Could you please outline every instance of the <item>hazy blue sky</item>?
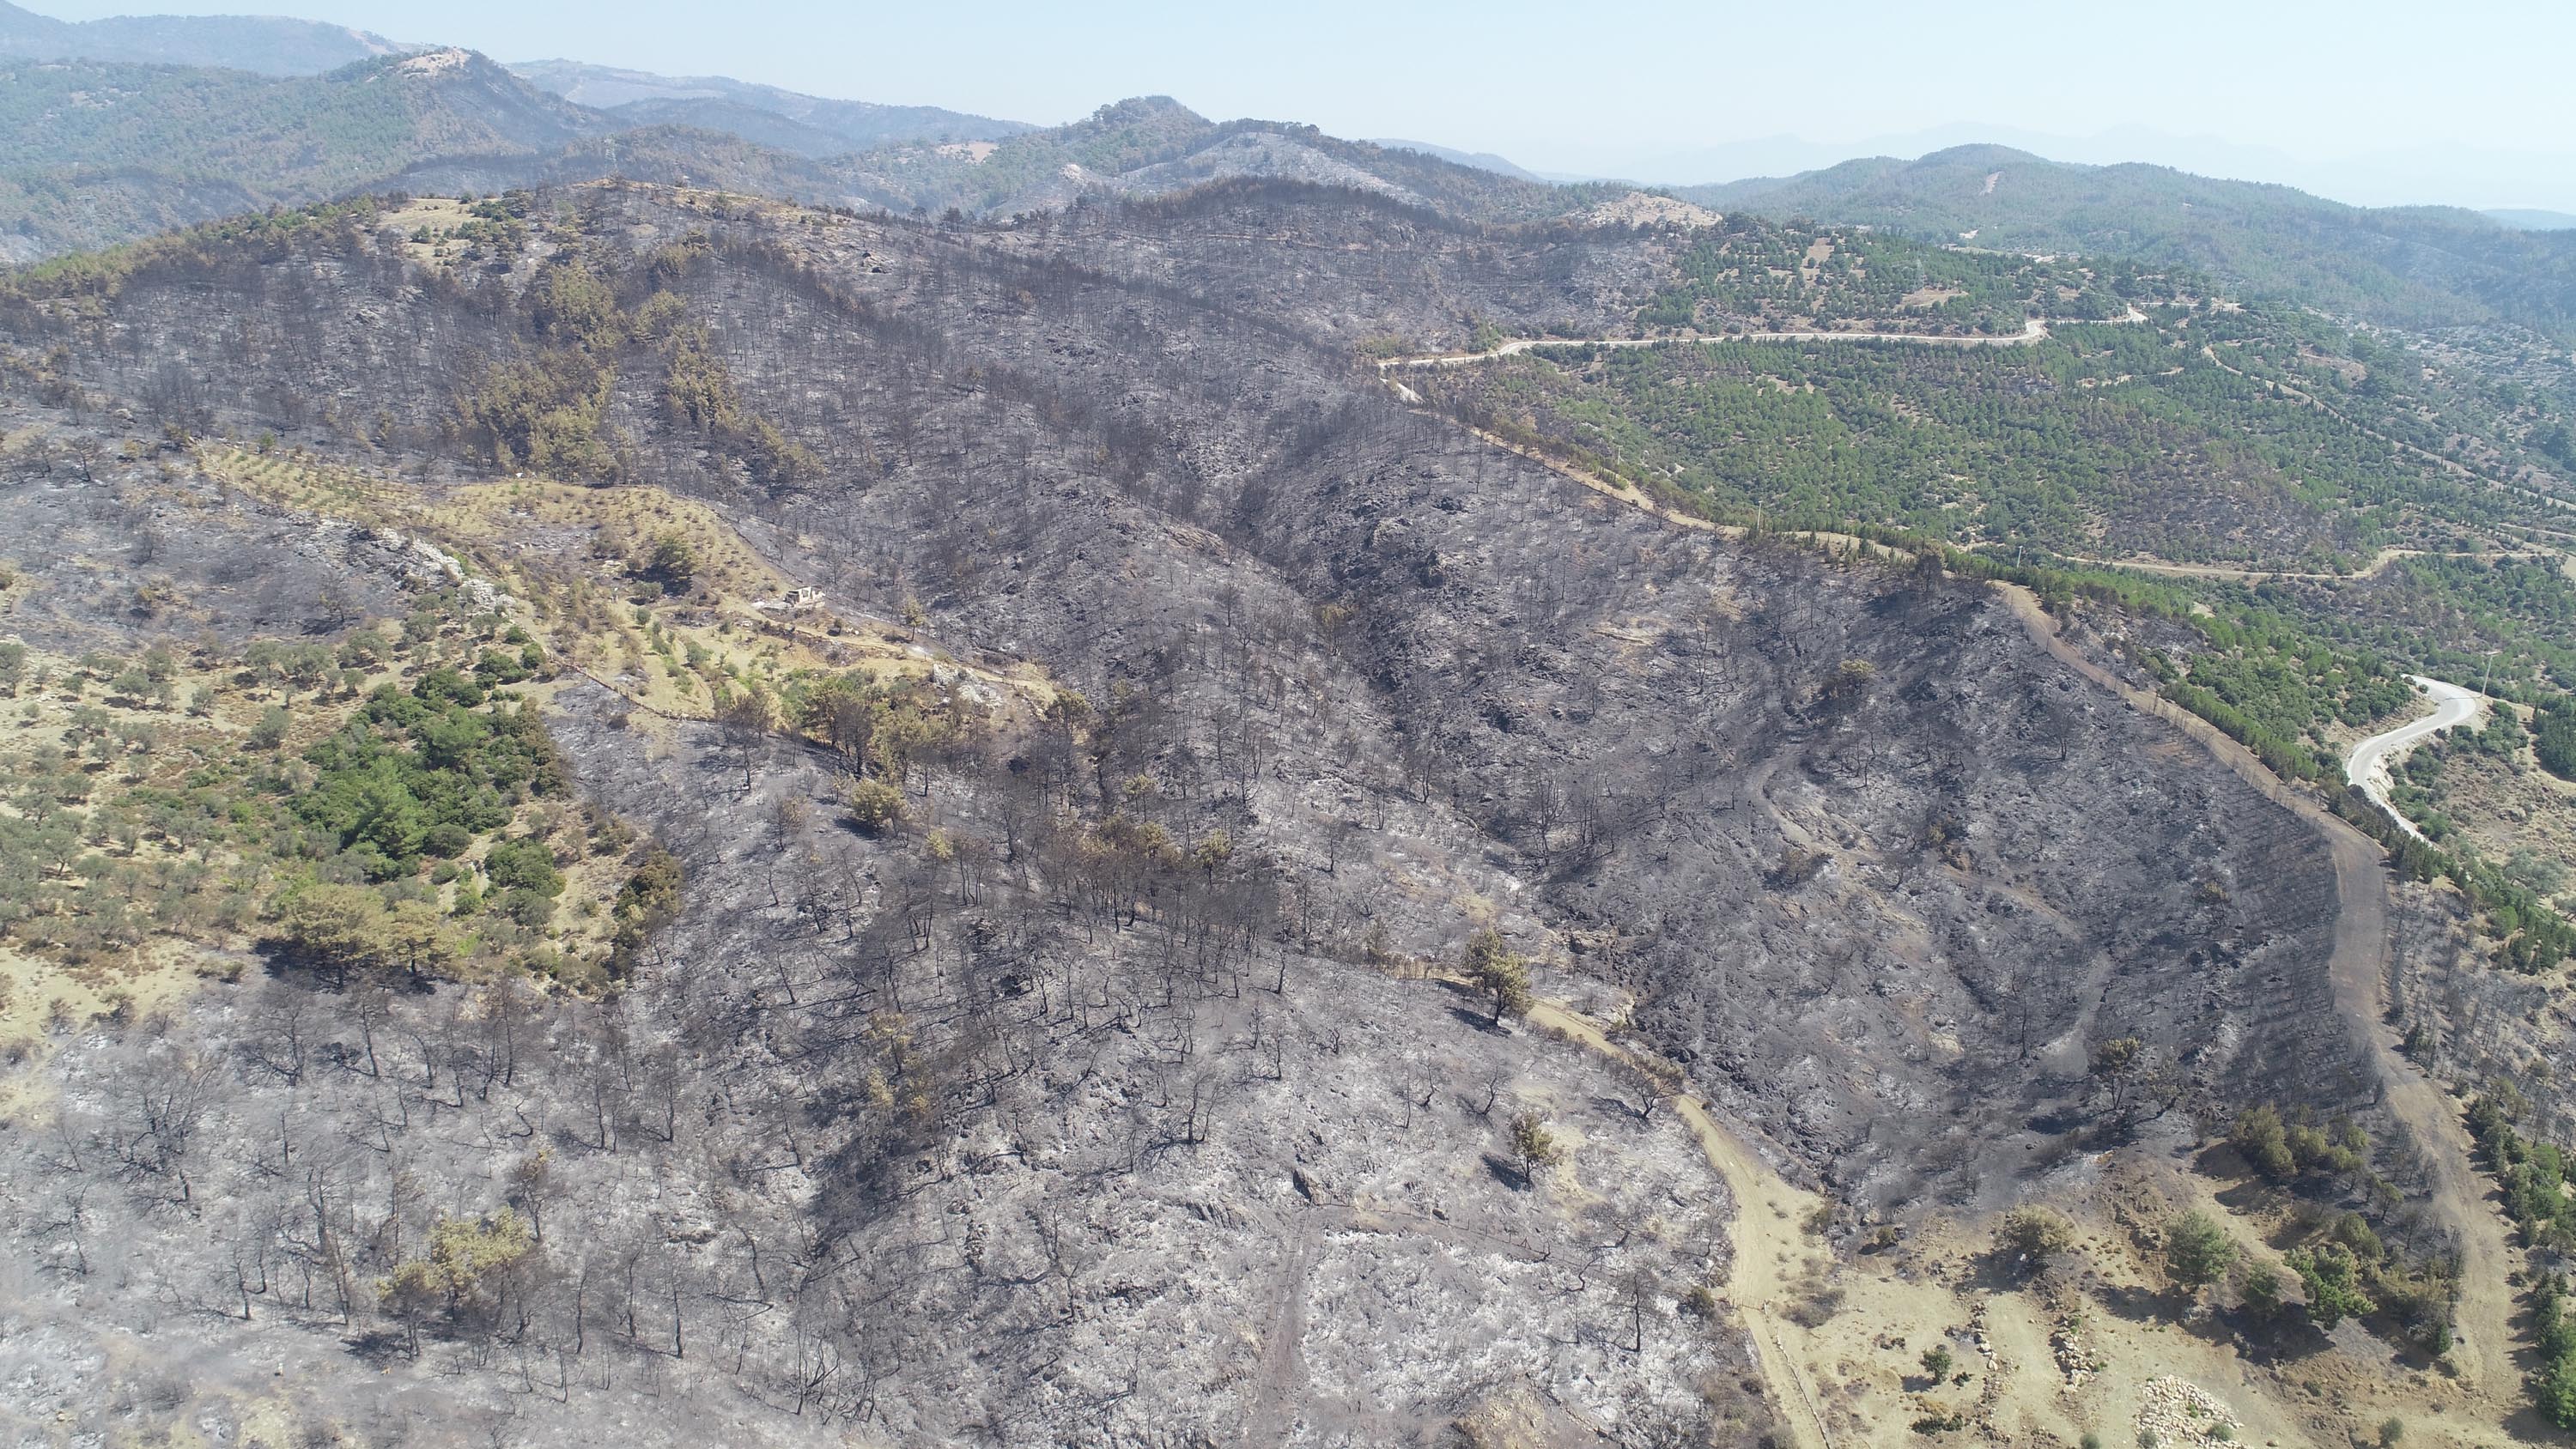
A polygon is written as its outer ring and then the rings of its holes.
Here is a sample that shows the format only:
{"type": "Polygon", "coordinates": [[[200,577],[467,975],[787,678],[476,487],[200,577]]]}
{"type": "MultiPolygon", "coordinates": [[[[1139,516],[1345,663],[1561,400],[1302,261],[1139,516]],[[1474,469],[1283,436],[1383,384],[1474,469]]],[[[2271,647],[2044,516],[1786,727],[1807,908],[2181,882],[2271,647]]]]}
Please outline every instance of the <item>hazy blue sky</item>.
{"type": "Polygon", "coordinates": [[[1789,3],[1450,3],[1446,0],[1281,5],[994,3],[989,4],[671,3],[667,0],[164,0],[33,0],[32,8],[74,19],[151,7],[204,12],[280,8],[412,40],[466,44],[508,61],[563,56],[666,72],[727,74],[832,96],[923,103],[1052,124],[1124,95],[1168,92],[1205,114],[1310,121],[1340,135],[1406,137],[1505,154],[1527,166],[1688,182],[1804,163],[1872,141],[1919,148],[1979,134],[2048,142],[2071,159],[2151,159],[2307,184],[2365,202],[2417,199],[2576,208],[2576,4],[2566,0],[2344,0],[2164,0],[2160,3],[1789,3]]]}

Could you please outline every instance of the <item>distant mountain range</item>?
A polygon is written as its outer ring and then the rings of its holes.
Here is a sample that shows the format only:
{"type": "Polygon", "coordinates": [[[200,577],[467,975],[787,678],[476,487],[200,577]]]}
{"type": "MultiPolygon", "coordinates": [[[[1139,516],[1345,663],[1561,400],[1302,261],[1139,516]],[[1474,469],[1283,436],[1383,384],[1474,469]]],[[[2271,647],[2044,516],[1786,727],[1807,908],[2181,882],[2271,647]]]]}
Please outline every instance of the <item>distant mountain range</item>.
{"type": "Polygon", "coordinates": [[[2513,229],[2546,231],[2576,229],[2576,214],[2546,210],[2520,209],[2490,209],[2483,214],[2503,225],[2513,229]]]}
{"type": "Polygon", "coordinates": [[[889,205],[1005,216],[1047,209],[1086,195],[1152,196],[1228,178],[1280,179],[1351,188],[1476,221],[1520,221],[1579,211],[1628,191],[1625,187],[1562,187],[1444,158],[1427,150],[1334,138],[1309,125],[1253,120],[1214,123],[1166,96],[1119,101],[1069,125],[1021,133],[990,147],[895,145],[837,163],[853,187],[889,205]]]}
{"type": "Polygon", "coordinates": [[[1470,152],[1426,142],[1378,137],[1369,143],[1391,150],[1411,150],[1459,165],[1492,172],[1526,181],[1541,181],[1555,179],[1528,170],[1499,155],[1488,152],[1470,152]]]}
{"type": "Polygon", "coordinates": [[[76,61],[16,65],[0,84],[0,254],[18,262],[71,249],[103,245],[223,215],[387,187],[407,168],[439,156],[523,157],[542,154],[610,128],[598,115],[535,90],[484,58],[459,49],[374,58],[315,77],[280,77],[237,69],[76,61]]]}
{"type": "Polygon", "coordinates": [[[223,67],[269,75],[309,75],[406,49],[380,36],[340,26],[286,18],[243,16],[126,16],[76,23],[41,16],[0,0],[0,54],[40,60],[86,59],[115,62],[223,67]]]}
{"type": "Polygon", "coordinates": [[[718,78],[677,79],[559,61],[508,69],[468,50],[444,49],[381,54],[319,74],[85,60],[0,64],[0,261],[21,263],[250,210],[369,192],[477,192],[620,175],[863,207],[1011,215],[1062,205],[1080,196],[1152,196],[1234,176],[1297,180],[1352,188],[1471,219],[1505,221],[1564,214],[1619,194],[1620,188],[1563,188],[1276,122],[1212,122],[1163,97],[1124,101],[1068,125],[1045,129],[931,108],[834,101],[718,78]]]}
{"type": "Polygon", "coordinates": [[[1912,159],[1866,158],[1795,176],[1676,188],[1676,194],[1709,208],[1877,227],[1937,241],[2010,251],[2118,255],[2203,271],[2245,291],[2298,296],[2312,305],[2422,327],[2507,319],[2560,335],[2576,330],[2576,233],[2513,228],[2493,217],[2451,207],[2359,208],[2321,199],[2285,186],[2209,179],[2153,165],[2068,165],[2002,146],[1963,146],[1912,159]]]}
{"type": "MultiPolygon", "coordinates": [[[[1212,121],[1163,96],[1127,100],[1051,128],[934,108],[827,99],[721,77],[674,77],[555,59],[506,68],[465,49],[421,50],[340,26],[246,17],[146,17],[67,24],[0,3],[0,261],[21,262],[248,210],[374,191],[477,191],[623,175],[863,207],[1007,217],[1097,196],[1152,197],[1231,177],[1287,180],[1354,189],[1477,223],[1646,213],[1606,206],[1635,190],[1627,182],[1552,183],[1500,156],[1417,141],[1348,141],[1293,122],[1212,121]]],[[[2207,272],[2230,286],[2410,326],[2511,320],[2559,335],[2576,334],[2576,217],[2554,212],[2351,207],[2278,185],[2216,180],[2154,165],[2070,165],[2002,146],[1972,144],[1907,160],[1868,157],[1794,175],[1671,189],[1705,208],[1886,228],[1956,246],[2133,257],[2207,272]]]]}
{"type": "Polygon", "coordinates": [[[925,106],[902,106],[822,98],[722,77],[673,77],[558,59],[511,65],[510,70],[542,90],[636,126],[679,125],[724,132],[814,160],[906,141],[964,142],[998,140],[1038,129],[1032,125],[925,106]]]}
{"type": "MultiPolygon", "coordinates": [[[[2426,142],[2329,157],[2293,154],[2276,147],[2132,124],[2082,134],[1989,123],[1948,123],[1913,130],[1824,142],[1786,134],[1730,138],[1630,137],[1612,145],[1525,141],[1549,163],[1532,168],[1549,179],[1621,177],[1652,185],[1693,185],[1749,176],[1786,176],[1824,169],[1858,156],[1915,158],[1964,145],[2001,145],[2077,165],[2154,164],[2205,177],[2272,180],[2323,197],[2363,206],[2422,204],[2431,198],[2481,206],[2502,203],[2569,210],[2576,195],[2576,171],[2563,140],[2545,137],[2426,142]]],[[[1521,145],[1497,148],[1520,154],[1521,145]]]]}

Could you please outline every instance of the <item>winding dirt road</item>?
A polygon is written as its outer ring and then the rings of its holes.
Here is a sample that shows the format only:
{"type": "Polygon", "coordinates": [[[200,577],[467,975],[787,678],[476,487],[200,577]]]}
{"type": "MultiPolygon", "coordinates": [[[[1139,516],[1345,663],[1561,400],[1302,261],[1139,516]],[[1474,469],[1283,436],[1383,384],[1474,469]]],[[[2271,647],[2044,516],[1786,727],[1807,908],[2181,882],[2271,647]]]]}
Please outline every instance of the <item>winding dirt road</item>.
{"type": "MultiPolygon", "coordinates": [[[[2306,823],[2328,845],[2338,900],[2328,968],[2337,1011],[2361,1045],[2384,1105],[2420,1151],[2430,1196],[2455,1231],[2459,1261],[2454,1381],[2499,1423],[2516,1412],[2519,1378],[2512,1361],[2513,1255],[2485,1177],[2476,1168],[2458,1104],[2402,1056],[2386,1020],[2386,990],[2391,964],[2386,870],[2381,846],[2283,781],[2243,745],[2169,700],[2121,681],[2065,642],[2033,593],[2017,584],[1992,583],[2033,642],[2059,663],[2193,740],[2238,778],[2306,823]]],[[[1796,1225],[1817,1199],[1793,1187],[1759,1161],[1711,1115],[1705,1101],[1685,1085],[1672,1099],[1737,1199],[1731,1295],[1757,1345],[1765,1383],[1788,1417],[1798,1449],[1833,1449],[1830,1433],[1789,1342],[1796,1331],[1775,1311],[1778,1297],[1798,1275],[1787,1267],[1813,1258],[1796,1225]]],[[[1541,464],[1588,489],[1681,528],[1737,536],[1740,531],[1664,509],[1643,495],[1471,428],[1476,436],[1541,464]]],[[[1554,1003],[1540,1003],[1531,1016],[1594,1049],[1634,1061],[1594,1024],[1554,1003]]],[[[1899,558],[1899,551],[1853,539],[1852,544],[1899,558]]],[[[1388,378],[1411,401],[1413,391],[1388,378]]]]}
{"type": "MultiPolygon", "coordinates": [[[[2051,336],[2048,319],[2029,318],[2021,332],[2002,336],[1805,330],[1642,338],[1514,338],[1482,352],[1444,353],[1378,360],[1376,367],[1381,376],[1398,369],[1460,366],[1512,356],[1540,347],[1593,347],[1623,349],[1757,342],[1834,341],[1887,342],[1959,348],[2008,347],[2035,344],[2051,336]]],[[[2132,306],[2124,317],[2091,321],[2064,319],[2058,325],[2109,325],[2144,324],[2149,318],[2132,306]]],[[[1420,400],[1398,382],[1397,387],[1411,402],[1420,400]]]]}
{"type": "Polygon", "coordinates": [[[2458,461],[2370,428],[2325,401],[2293,385],[2273,379],[2257,377],[2222,360],[2213,345],[2205,345],[2199,350],[2204,358],[2221,369],[2247,381],[2256,382],[2274,394],[2291,398],[2331,417],[2367,437],[2415,457],[2460,478],[2518,494],[2554,509],[2576,509],[2576,502],[2525,485],[2486,477],[2458,461]]]}
{"type": "Polygon", "coordinates": [[[2347,782],[2359,788],[2405,832],[2419,841],[2426,840],[2420,830],[2390,803],[2391,770],[2417,744],[2430,736],[2466,724],[2484,721],[2489,705],[2480,693],[2424,676],[2410,676],[2411,682],[2437,705],[2433,713],[2356,743],[2345,765],[2347,782]]]}
{"type": "Polygon", "coordinates": [[[2512,1411],[2517,1377],[2511,1358],[2513,1302],[2507,1275],[2513,1268],[2512,1253],[2485,1179],[2475,1166],[2459,1108],[2445,1090],[2420,1074],[2400,1053],[2385,1020],[2390,955],[2384,851],[2378,844],[2282,781],[2243,745],[2168,700],[2118,680],[2064,641],[2033,593],[2016,584],[1995,584],[2032,640],[2063,665],[2188,735],[2239,778],[2306,822],[2327,843],[2334,866],[2338,903],[2329,967],[2337,1008],[2363,1045],[2386,1106],[2420,1150],[2432,1197],[2456,1232],[2460,1258],[2460,1297],[2456,1310],[2458,1340],[2451,1354],[2462,1387],[2480,1396],[2499,1419],[2512,1411]]]}
{"type": "Polygon", "coordinates": [[[2383,548],[2368,565],[2346,574],[2305,572],[2226,565],[2205,565],[2153,560],[2107,558],[2079,555],[2065,555],[2071,562],[2169,576],[2219,579],[2248,582],[2279,580],[2342,582],[2374,578],[2402,559],[2422,557],[2445,558],[2522,559],[2560,557],[2554,550],[2465,551],[2393,548],[2383,548]]]}
{"type": "MultiPolygon", "coordinates": [[[[1730,1129],[1720,1125],[1706,1100],[1684,1082],[1669,1095],[1670,1102],[1728,1188],[1736,1206],[1729,1229],[1733,1256],[1726,1291],[1754,1344],[1762,1375],[1797,1449],[1835,1449],[1835,1442],[1804,1366],[1804,1333],[1784,1316],[1785,1301],[1810,1265],[1822,1266],[1822,1253],[1802,1226],[1821,1198],[1794,1186],[1766,1164],[1730,1129]]],[[[1530,1023],[1556,1031],[1603,1056],[1643,1069],[1649,1065],[1636,1053],[1610,1039],[1599,1025],[1558,1002],[1539,1000],[1526,1015],[1530,1023]]]]}

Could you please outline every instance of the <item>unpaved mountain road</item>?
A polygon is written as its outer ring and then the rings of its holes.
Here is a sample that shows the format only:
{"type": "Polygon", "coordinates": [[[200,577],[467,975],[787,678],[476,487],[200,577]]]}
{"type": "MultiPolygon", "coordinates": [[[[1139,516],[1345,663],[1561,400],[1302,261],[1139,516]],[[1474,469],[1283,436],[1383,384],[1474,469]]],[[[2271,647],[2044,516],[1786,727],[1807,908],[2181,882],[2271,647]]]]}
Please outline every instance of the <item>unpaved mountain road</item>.
{"type": "MultiPolygon", "coordinates": [[[[1733,1256],[1725,1289],[1755,1346],[1761,1374],[1797,1449],[1836,1449],[1804,1363],[1804,1334],[1784,1314],[1798,1279],[1824,1260],[1819,1243],[1803,1227],[1820,1198],[1795,1186],[1762,1161],[1736,1132],[1719,1124],[1707,1101],[1683,1081],[1668,1097],[1728,1189],[1736,1207],[1729,1233],[1733,1256]]],[[[1531,1024],[1553,1030],[1604,1056],[1645,1070],[1670,1071],[1613,1041],[1599,1025],[1557,1001],[1534,1001],[1526,1017],[1531,1024]]]]}
{"type": "Polygon", "coordinates": [[[2343,582],[2375,578],[2402,559],[2415,558],[2529,559],[2559,557],[2554,550],[2469,551],[2385,548],[2361,569],[2343,574],[2266,569],[2234,565],[2205,565],[2146,559],[2126,559],[2065,555],[2071,562],[2168,576],[2216,579],[2245,582],[2276,580],[2343,582]]]}
{"type": "Polygon", "coordinates": [[[2424,676],[2410,676],[2411,682],[2437,705],[2433,713],[2356,743],[2345,765],[2347,782],[2363,790],[2402,830],[2419,841],[2426,840],[2419,829],[2390,804],[2391,770],[2419,742],[2437,733],[2483,720],[2489,707],[2485,697],[2478,692],[2424,676]]]}
{"type": "MultiPolygon", "coordinates": [[[[2391,962],[2386,872],[2383,847],[2281,780],[2246,747],[2171,701],[2123,682],[2066,642],[2031,590],[1999,581],[1993,585],[2035,644],[2064,666],[2192,739],[2230,772],[2314,829],[2329,849],[2336,880],[2337,911],[2328,966],[2337,1010],[2362,1046],[2384,1105],[2421,1152],[2429,1193],[2457,1236],[2460,1271],[2453,1364],[2456,1384],[2499,1424],[2519,1412],[2519,1376],[2513,1362],[2513,1258],[2499,1209],[2474,1160],[2458,1104],[2402,1056],[2386,1020],[2386,989],[2391,962]]],[[[1799,1449],[1832,1449],[1827,1430],[1784,1339],[1783,1323],[1767,1306],[1794,1275],[1779,1268],[1813,1252],[1796,1237],[1797,1213],[1788,1213],[1786,1234],[1757,1219],[1752,1203],[1812,1199],[1754,1161],[1735,1138],[1719,1127],[1686,1085],[1673,1096],[1701,1136],[1703,1149],[1737,1194],[1736,1273],[1729,1289],[1761,1353],[1764,1378],[1790,1421],[1799,1449]]],[[[1471,428],[1482,439],[1541,464],[1593,492],[1685,529],[1738,536],[1743,532],[1663,508],[1642,494],[1471,428]]],[[[1532,1016],[1596,1048],[1626,1054],[1590,1023],[1550,1003],[1532,1016]]],[[[1902,558],[1901,552],[1854,538],[1849,546],[1902,558]]],[[[1413,402],[1412,391],[1387,378],[1413,402]]]]}
{"type": "Polygon", "coordinates": [[[1960,347],[2019,346],[2043,340],[2048,334],[2046,322],[2031,318],[2020,333],[1997,336],[1977,335],[1879,333],[1815,330],[1764,332],[1711,336],[1620,338],[1521,338],[1508,340],[1482,352],[1432,354],[1379,361],[1380,372],[1398,368],[1452,367],[1509,357],[1540,347],[1595,347],[1617,349],[1647,348],[1674,345],[1821,340],[1897,342],[1960,347]]]}
{"type": "Polygon", "coordinates": [[[2236,740],[2166,699],[2122,682],[2063,640],[2034,594],[2018,585],[1997,583],[2028,635],[2058,662],[2188,735],[2239,778],[2305,821],[2327,844],[2335,867],[2338,907],[2329,967],[2338,1009],[2364,1046],[2385,1105],[2421,1151],[2431,1196],[2458,1236],[2461,1294],[2456,1309],[2458,1341],[2451,1352],[2459,1383],[2500,1420],[2514,1412],[2518,1377],[2512,1362],[2513,1258],[2486,1180],[2474,1164],[2460,1109],[2444,1089],[2422,1075],[2397,1051],[2397,1039],[2386,1023],[2385,991],[2390,961],[2386,874],[2381,846],[2282,781],[2236,740]]]}
{"type": "MultiPolygon", "coordinates": [[[[1375,364],[1381,377],[1397,369],[1461,366],[1509,357],[1541,347],[1649,348],[1671,345],[1812,341],[1881,342],[1964,348],[2024,346],[2043,341],[2051,335],[2049,320],[2032,318],[2018,334],[1992,335],[1928,334],[1823,330],[1794,330],[1724,335],[1628,338],[1514,338],[1480,352],[1430,354],[1380,360],[1375,364]]],[[[2144,324],[2148,318],[2132,306],[2124,317],[2089,321],[2081,319],[2059,319],[2060,326],[2144,324]]],[[[1409,388],[1389,380],[1410,403],[1420,401],[1409,388]]]]}
{"type": "Polygon", "coordinates": [[[2228,373],[2263,386],[2266,390],[2297,401],[2340,422],[2367,437],[2449,472],[2453,476],[2517,494],[2554,509],[2576,508],[2576,502],[2545,491],[2480,474],[2458,460],[2369,428],[2325,401],[2286,382],[2254,376],[2220,358],[2214,345],[2205,345],[2199,350],[2204,358],[2228,373]]]}
{"type": "MultiPolygon", "coordinates": [[[[1669,1064],[1613,1040],[1603,1025],[1561,1001],[1539,998],[1531,1002],[1524,1019],[1527,1025],[1551,1032],[1667,1086],[1664,1094],[1728,1189],[1735,1209],[1729,1231],[1732,1256],[1725,1290],[1753,1342],[1767,1392],[1777,1403],[1795,1449],[1836,1449],[1824,1414],[1791,1337],[1802,1333],[1783,1316],[1784,1300],[1810,1269],[1825,1266],[1822,1245],[1803,1228],[1821,1198],[1796,1186],[1762,1160],[1738,1131],[1720,1125],[1709,1102],[1669,1064]]],[[[1439,973],[1428,979],[1455,990],[1478,993],[1483,989],[1458,974],[1439,973]]]]}

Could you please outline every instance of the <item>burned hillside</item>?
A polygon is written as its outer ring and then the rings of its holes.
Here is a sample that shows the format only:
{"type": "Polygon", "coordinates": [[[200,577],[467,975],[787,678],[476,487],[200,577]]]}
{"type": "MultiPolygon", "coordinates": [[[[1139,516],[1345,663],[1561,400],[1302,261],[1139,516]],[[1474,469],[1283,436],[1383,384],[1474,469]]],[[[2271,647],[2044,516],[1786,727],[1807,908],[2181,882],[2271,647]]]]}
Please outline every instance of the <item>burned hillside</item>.
{"type": "MultiPolygon", "coordinates": [[[[2078,1151],[2279,1098],[2366,1115],[2376,1081],[2334,993],[2336,865],[2309,825],[2043,649],[1997,594],[1932,565],[1674,525],[1404,405],[1361,356],[1370,341],[1618,327],[1655,288],[1676,233],[1479,228],[1316,188],[1238,184],[1005,226],[860,218],[650,187],[602,186],[489,202],[474,240],[441,255],[403,217],[364,210],[173,242],[15,290],[0,309],[9,446],[0,515],[28,549],[11,605],[61,655],[238,630],[190,610],[242,544],[140,547],[121,518],[217,540],[349,535],[257,619],[336,641],[455,582],[407,576],[373,540],[422,531],[507,593],[547,675],[530,684],[584,802],[675,858],[687,887],[612,988],[546,991],[506,976],[369,997],[266,958],[186,1008],[65,1035],[41,1067],[52,1102],[9,1138],[43,1317],[31,1357],[75,1341],[74,1304],[140,1333],[172,1302],[237,1380],[283,1354],[322,1379],[360,1371],[314,1347],[339,1333],[410,1386],[559,1433],[601,1403],[689,1402],[628,1421],[638,1439],[1219,1443],[1256,1422],[1304,1443],[1385,1443],[1524,1411],[1553,1440],[1608,1423],[1635,1443],[1749,1440],[1778,1414],[1725,1314],[1730,1205],[1654,1082],[1440,981],[1485,926],[1533,965],[1542,996],[1579,996],[1848,1206],[1832,1232],[1954,1204],[1995,1205],[2078,1151]],[[754,716],[736,698],[808,699],[814,681],[751,661],[770,641],[666,559],[656,575],[505,492],[468,534],[448,501],[528,476],[717,520],[746,580],[815,588],[836,632],[778,645],[819,661],[878,640],[890,672],[866,698],[928,731],[892,768],[836,741],[829,711],[754,716]],[[683,672],[605,635],[682,631],[747,663],[685,708],[645,684],[683,672]],[[332,484],[267,497],[255,460],[290,455],[332,484]],[[479,1254],[499,1270],[405,1298],[396,1286],[479,1254]],[[1564,1160],[1513,1151],[1520,1116],[1551,1123],[1564,1160]],[[2093,1051],[2135,1039],[2137,1075],[2106,1088],[2093,1051]],[[58,595],[161,589],[144,614],[58,595]],[[852,810],[854,769],[897,796],[852,810]]],[[[148,1405],[168,1392],[114,1332],[83,1352],[148,1405]]]]}

